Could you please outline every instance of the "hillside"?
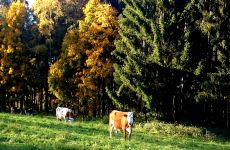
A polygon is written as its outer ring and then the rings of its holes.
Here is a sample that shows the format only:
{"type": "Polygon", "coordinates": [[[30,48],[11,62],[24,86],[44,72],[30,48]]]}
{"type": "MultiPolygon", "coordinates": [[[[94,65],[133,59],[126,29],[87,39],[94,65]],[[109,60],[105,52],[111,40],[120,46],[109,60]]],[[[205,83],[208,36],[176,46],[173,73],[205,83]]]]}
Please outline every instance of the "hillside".
{"type": "Polygon", "coordinates": [[[193,127],[186,127],[182,125],[175,125],[162,123],[157,121],[146,124],[142,124],[136,123],[135,127],[134,127],[131,141],[123,142],[120,131],[117,137],[114,135],[112,139],[109,138],[108,125],[105,120],[87,121],[76,120],[74,123],[68,123],[57,121],[54,116],[30,116],[0,113],[0,149],[19,150],[38,149],[42,150],[46,149],[50,150],[57,149],[125,149],[145,150],[152,149],[230,149],[230,141],[226,138],[221,138],[211,133],[204,135],[203,136],[202,129],[193,127]]]}

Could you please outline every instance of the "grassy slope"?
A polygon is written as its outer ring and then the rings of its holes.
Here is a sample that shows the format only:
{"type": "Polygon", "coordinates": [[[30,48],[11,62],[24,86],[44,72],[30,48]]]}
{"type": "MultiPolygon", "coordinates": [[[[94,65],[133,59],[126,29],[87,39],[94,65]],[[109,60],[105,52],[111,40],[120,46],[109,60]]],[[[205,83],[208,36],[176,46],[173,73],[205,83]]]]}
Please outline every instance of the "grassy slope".
{"type": "MultiPolygon", "coordinates": [[[[0,113],[0,149],[9,150],[14,150],[42,149],[40,150],[49,149],[118,149],[133,149],[137,150],[160,149],[224,149],[230,149],[230,142],[228,139],[212,138],[207,138],[199,136],[196,137],[192,136],[177,134],[170,131],[169,134],[163,134],[152,129],[151,125],[136,125],[133,131],[132,141],[123,142],[120,132],[116,138],[115,134],[111,140],[109,137],[108,129],[108,125],[103,123],[102,121],[91,121],[83,122],[78,120],[73,123],[67,123],[58,121],[52,116],[29,116],[8,114],[4,113],[0,113]]],[[[165,127],[170,129],[169,126],[164,124],[165,127]]]]}

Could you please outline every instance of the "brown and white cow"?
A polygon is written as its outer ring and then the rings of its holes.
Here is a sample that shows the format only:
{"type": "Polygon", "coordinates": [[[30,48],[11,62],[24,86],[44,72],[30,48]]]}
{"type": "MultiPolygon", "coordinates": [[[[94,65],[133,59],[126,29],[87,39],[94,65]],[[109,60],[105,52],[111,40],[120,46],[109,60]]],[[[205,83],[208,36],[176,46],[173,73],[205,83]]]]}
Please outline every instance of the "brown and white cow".
{"type": "Polygon", "coordinates": [[[112,133],[113,129],[117,134],[117,131],[121,129],[123,131],[123,135],[125,141],[126,139],[126,130],[128,133],[129,141],[131,138],[132,128],[134,120],[133,122],[133,112],[125,112],[114,110],[109,114],[109,122],[110,134],[110,138],[112,137],[112,133]]]}
{"type": "Polygon", "coordinates": [[[64,107],[57,107],[56,110],[56,116],[58,120],[65,120],[65,122],[69,121],[72,122],[74,120],[73,115],[73,111],[71,109],[64,107]]]}

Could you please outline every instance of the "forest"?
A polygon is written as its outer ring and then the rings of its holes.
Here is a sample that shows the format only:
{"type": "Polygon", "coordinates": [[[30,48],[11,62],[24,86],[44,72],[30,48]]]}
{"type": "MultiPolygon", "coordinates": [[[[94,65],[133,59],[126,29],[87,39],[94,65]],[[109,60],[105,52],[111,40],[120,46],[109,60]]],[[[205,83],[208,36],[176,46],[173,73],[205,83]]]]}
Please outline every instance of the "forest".
{"type": "Polygon", "coordinates": [[[52,113],[58,105],[65,106],[71,108],[79,115],[94,117],[106,117],[111,110],[116,109],[135,112],[135,117],[141,117],[146,120],[153,118],[170,122],[179,122],[191,124],[229,128],[230,118],[230,21],[230,1],[226,0],[36,0],[31,7],[28,1],[22,0],[0,0],[0,111],[9,112],[11,107],[15,107],[21,110],[30,107],[39,112],[52,113]]]}

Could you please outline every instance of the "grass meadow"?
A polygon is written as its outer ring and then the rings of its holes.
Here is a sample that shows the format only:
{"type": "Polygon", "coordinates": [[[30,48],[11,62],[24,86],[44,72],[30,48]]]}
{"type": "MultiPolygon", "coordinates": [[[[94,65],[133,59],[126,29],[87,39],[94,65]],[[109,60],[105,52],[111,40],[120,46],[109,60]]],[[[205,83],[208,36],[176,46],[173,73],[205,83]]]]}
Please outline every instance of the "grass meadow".
{"type": "Polygon", "coordinates": [[[102,149],[121,150],[125,149],[142,150],[167,149],[165,150],[178,149],[214,149],[212,150],[221,149],[230,149],[230,141],[228,137],[220,137],[209,131],[205,134],[203,134],[203,129],[194,127],[183,126],[183,125],[168,124],[157,121],[143,124],[141,123],[136,123],[133,132],[131,141],[123,141],[121,132],[118,132],[117,137],[114,133],[111,139],[109,137],[108,124],[108,120],[104,120],[100,119],[92,121],[83,121],[79,119],[72,123],[56,120],[55,116],[28,116],[16,114],[0,113],[0,150],[57,150],[86,149],[102,149]]]}

